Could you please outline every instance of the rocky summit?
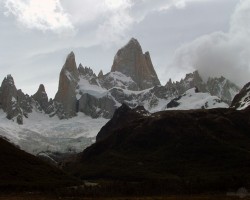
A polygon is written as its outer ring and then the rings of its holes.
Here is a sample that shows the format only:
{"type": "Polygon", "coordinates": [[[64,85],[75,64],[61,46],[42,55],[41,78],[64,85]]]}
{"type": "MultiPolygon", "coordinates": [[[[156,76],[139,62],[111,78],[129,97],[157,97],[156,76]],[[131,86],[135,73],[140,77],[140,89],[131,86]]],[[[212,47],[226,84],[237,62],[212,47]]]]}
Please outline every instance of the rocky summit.
{"type": "Polygon", "coordinates": [[[32,112],[32,101],[29,96],[24,94],[21,90],[17,90],[16,86],[15,85],[13,77],[11,75],[7,75],[9,76],[5,77],[2,83],[0,90],[0,106],[6,114],[8,119],[11,119],[19,124],[23,124],[23,116],[28,117],[28,113],[32,112]]]}
{"type": "Polygon", "coordinates": [[[75,91],[77,84],[79,80],[79,72],[78,72],[75,60],[75,56],[73,52],[71,52],[67,57],[66,61],[60,73],[59,82],[58,92],[57,92],[54,100],[58,103],[63,107],[64,113],[60,113],[60,117],[63,118],[71,117],[76,115],[76,108],[75,110],[76,104],[76,95],[75,91]]]}
{"type": "Polygon", "coordinates": [[[38,91],[31,97],[39,104],[37,106],[40,111],[44,111],[47,114],[51,114],[54,110],[53,100],[52,99],[48,100],[48,97],[43,84],[40,84],[38,91]]]}
{"type": "MultiPolygon", "coordinates": [[[[184,78],[179,81],[174,82],[170,80],[164,86],[160,84],[152,64],[148,53],[144,54],[140,45],[136,39],[132,39],[124,47],[120,49],[115,57],[113,66],[110,72],[104,74],[102,70],[97,74],[88,66],[76,63],[75,54],[72,52],[67,56],[60,72],[58,90],[54,99],[49,99],[44,85],[41,83],[34,95],[30,96],[24,93],[15,86],[14,78],[10,75],[4,78],[0,88],[0,134],[19,146],[26,151],[36,155],[53,158],[59,162],[61,158],[57,160],[58,154],[70,154],[81,151],[96,140],[98,141],[102,140],[109,135],[109,125],[119,129],[121,124],[126,123],[130,123],[130,119],[141,118],[151,115],[159,111],[172,110],[189,110],[223,108],[228,108],[234,97],[239,91],[239,87],[223,77],[218,78],[212,77],[205,81],[200,75],[198,71],[187,74],[184,78]],[[122,113],[127,113],[128,118],[121,119],[122,113]],[[112,118],[112,119],[104,128],[100,128],[112,118]],[[96,137],[97,132],[101,129],[100,134],[96,137]]],[[[233,101],[232,107],[238,109],[245,109],[249,102],[249,86],[247,85],[233,101]]]]}
{"type": "Polygon", "coordinates": [[[241,110],[248,108],[249,108],[250,104],[250,82],[246,84],[242,89],[234,98],[232,102],[231,107],[236,109],[241,110]]]}
{"type": "Polygon", "coordinates": [[[184,79],[181,79],[181,81],[172,82],[171,79],[169,80],[165,86],[168,90],[170,90],[172,94],[179,96],[186,92],[188,90],[192,88],[196,87],[200,92],[209,93],[220,98],[221,98],[221,100],[230,105],[234,97],[241,90],[238,86],[222,76],[219,78],[215,77],[211,77],[206,81],[203,80],[198,71],[194,71],[193,73],[190,73],[186,75],[184,79]]]}
{"type": "Polygon", "coordinates": [[[97,76],[90,67],[85,67],[81,64],[77,67],[75,59],[75,54],[72,52],[68,55],[60,73],[58,89],[54,99],[49,100],[43,84],[40,85],[38,91],[31,97],[16,89],[13,78],[10,75],[5,78],[0,89],[0,97],[1,107],[7,114],[7,118],[15,120],[22,125],[24,115],[27,119],[29,113],[35,108],[39,111],[47,114],[52,117],[56,115],[61,119],[70,118],[75,117],[79,111],[93,118],[111,118],[118,107],[125,103],[132,108],[139,106],[144,106],[146,110],[153,112],[170,109],[188,109],[226,107],[231,104],[232,99],[239,91],[239,87],[223,77],[217,78],[210,78],[205,82],[197,71],[187,74],[185,78],[179,81],[173,82],[170,79],[165,86],[161,86],[148,52],[143,53],[141,46],[137,40],[132,38],[126,45],[119,50],[115,56],[111,71],[105,74],[101,70],[97,76]],[[189,89],[197,88],[197,93],[193,93],[189,96],[185,94],[189,89]]]}
{"type": "Polygon", "coordinates": [[[138,86],[139,90],[150,88],[161,84],[156,73],[153,66],[150,56],[149,52],[143,53],[141,46],[137,40],[133,38],[124,46],[124,47],[119,50],[118,51],[114,59],[113,64],[111,70],[111,72],[120,72],[125,75],[132,78],[132,79],[138,86]]]}

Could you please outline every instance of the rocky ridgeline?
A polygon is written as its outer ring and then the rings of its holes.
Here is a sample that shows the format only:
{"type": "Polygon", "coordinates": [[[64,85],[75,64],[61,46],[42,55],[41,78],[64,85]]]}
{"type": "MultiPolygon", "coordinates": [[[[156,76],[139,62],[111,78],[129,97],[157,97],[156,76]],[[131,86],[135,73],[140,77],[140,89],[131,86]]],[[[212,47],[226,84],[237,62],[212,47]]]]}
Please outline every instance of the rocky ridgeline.
{"type": "Polygon", "coordinates": [[[35,109],[42,111],[49,114],[49,105],[47,95],[43,86],[40,86],[38,92],[33,96],[35,97],[31,97],[28,95],[23,93],[22,90],[17,90],[16,86],[15,85],[13,77],[9,74],[3,81],[0,90],[0,107],[6,114],[7,118],[17,122],[19,124],[23,124],[23,117],[29,118],[28,117],[29,113],[30,113],[35,109]]]}
{"type": "Polygon", "coordinates": [[[165,86],[168,90],[170,90],[172,94],[179,96],[183,94],[186,91],[191,88],[197,87],[197,88],[200,92],[209,93],[214,96],[216,96],[220,98],[225,102],[230,105],[235,95],[239,93],[240,89],[238,86],[233,83],[222,76],[220,78],[214,77],[216,78],[209,78],[206,83],[206,80],[205,82],[196,70],[195,72],[187,74],[185,78],[178,82],[172,82],[171,79],[169,80],[165,86]]]}
{"type": "MultiPolygon", "coordinates": [[[[197,70],[196,72],[185,75],[187,76],[179,82],[173,82],[170,80],[165,86],[161,86],[148,52],[144,53],[139,43],[136,39],[132,38],[124,47],[119,50],[115,56],[110,72],[105,74],[101,71],[96,75],[91,68],[85,67],[81,64],[77,67],[73,51],[68,55],[60,73],[58,90],[54,99],[48,100],[44,85],[40,85],[38,91],[32,96],[26,95],[20,90],[16,89],[13,78],[10,75],[5,78],[0,89],[0,106],[6,113],[8,119],[16,120],[18,124],[23,124],[23,117],[27,117],[35,109],[40,112],[53,116],[57,115],[61,119],[70,118],[76,116],[78,112],[82,112],[93,118],[101,117],[108,118],[112,117],[116,109],[124,103],[133,108],[140,106],[144,106],[148,111],[153,112],[168,109],[168,104],[173,100],[181,96],[188,90],[196,87],[198,91],[216,96],[209,100],[213,103],[212,107],[221,107],[221,99],[228,104],[230,104],[234,96],[239,92],[239,88],[234,84],[223,77],[219,78],[209,78],[207,82],[203,81],[197,70]]],[[[203,101],[199,108],[210,108],[207,101],[203,101]]],[[[193,109],[191,103],[186,109],[193,109]]],[[[200,95],[203,99],[205,95],[200,95]]]]}
{"type": "MultiPolygon", "coordinates": [[[[111,118],[116,108],[125,102],[132,107],[137,106],[138,103],[142,101],[152,101],[149,105],[158,103],[157,96],[160,94],[149,94],[145,92],[139,92],[145,89],[152,88],[153,93],[156,92],[156,88],[161,87],[159,80],[153,66],[148,52],[144,54],[140,45],[136,39],[131,39],[128,44],[118,51],[114,59],[113,65],[109,73],[105,74],[101,71],[99,72],[98,77],[89,67],[83,67],[81,63],[78,68],[75,61],[75,56],[73,52],[69,54],[63,67],[60,74],[58,91],[54,100],[56,110],[61,110],[56,112],[60,118],[67,118],[74,117],[78,112],[82,112],[94,118],[100,117],[111,118]]],[[[166,90],[162,98],[165,98],[166,90]]]]}

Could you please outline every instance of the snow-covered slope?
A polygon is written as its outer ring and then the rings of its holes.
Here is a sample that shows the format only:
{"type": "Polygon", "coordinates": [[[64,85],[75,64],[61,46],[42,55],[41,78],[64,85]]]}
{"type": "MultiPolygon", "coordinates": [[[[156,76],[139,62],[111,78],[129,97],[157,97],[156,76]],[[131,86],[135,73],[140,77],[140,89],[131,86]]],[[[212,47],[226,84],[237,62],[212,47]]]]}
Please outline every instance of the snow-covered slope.
{"type": "Polygon", "coordinates": [[[139,89],[137,85],[132,79],[131,77],[127,76],[120,72],[114,71],[116,72],[109,72],[108,74],[104,75],[100,78],[99,77],[99,82],[104,88],[109,89],[113,88],[114,87],[119,87],[124,89],[133,90],[137,90],[139,89]]]}
{"type": "Polygon", "coordinates": [[[68,120],[59,120],[57,116],[51,118],[43,113],[33,111],[28,119],[24,119],[24,124],[20,126],[14,122],[6,118],[6,115],[1,109],[0,114],[0,136],[6,137],[12,142],[18,145],[22,149],[28,152],[33,154],[37,154],[41,152],[58,152],[62,153],[79,152],[84,149],[95,141],[95,137],[100,129],[108,120],[103,118],[93,119],[89,117],[84,115],[83,113],[79,113],[77,117],[72,118],[68,120]]]}
{"type": "Polygon", "coordinates": [[[169,103],[167,105],[165,109],[168,110],[180,110],[199,109],[203,109],[222,108],[228,108],[228,106],[227,104],[223,102],[216,96],[211,96],[210,94],[206,93],[199,93],[196,88],[192,88],[187,91],[182,95],[179,97],[174,99],[169,103]]]}
{"type": "MultiPolygon", "coordinates": [[[[196,109],[205,108],[227,107],[226,103],[222,103],[219,97],[211,96],[212,92],[218,96],[225,97],[229,101],[232,96],[237,91],[237,87],[232,84],[224,78],[208,80],[209,84],[204,82],[197,71],[191,74],[187,74],[185,79],[174,83],[170,81],[164,86],[159,85],[159,81],[155,72],[148,53],[142,54],[139,45],[134,46],[139,49],[139,55],[144,56],[140,61],[147,62],[143,68],[139,69],[140,73],[134,76],[141,62],[137,63],[133,53],[130,58],[125,55],[125,62],[114,63],[112,71],[104,75],[101,71],[97,77],[90,67],[84,67],[80,64],[77,69],[74,52],[70,52],[60,73],[58,90],[54,99],[49,100],[43,85],[40,85],[38,90],[33,96],[25,95],[21,90],[17,90],[14,84],[14,80],[11,76],[7,76],[4,80],[0,88],[0,134],[18,145],[23,149],[31,153],[35,154],[48,151],[64,153],[81,151],[93,142],[97,133],[106,122],[111,119],[116,109],[124,103],[132,108],[139,106],[143,106],[146,110],[152,113],[168,109],[196,109]],[[198,87],[199,91],[209,93],[195,93],[194,87],[198,87]],[[23,125],[19,127],[13,120],[23,125]],[[129,64],[131,59],[133,60],[133,66],[129,64]],[[142,85],[146,81],[150,81],[146,85],[142,85]],[[129,69],[123,70],[122,66],[129,69]],[[149,69],[145,73],[143,69],[149,69]]],[[[135,41],[131,40],[132,47],[135,41]]]]}
{"type": "Polygon", "coordinates": [[[236,109],[241,110],[245,109],[250,106],[250,82],[246,84],[238,94],[237,94],[233,100],[231,107],[236,109]]]}
{"type": "Polygon", "coordinates": [[[178,82],[172,82],[170,78],[165,87],[169,90],[173,92],[171,93],[179,96],[183,94],[186,91],[192,88],[197,87],[200,92],[210,93],[211,95],[219,97],[221,99],[228,104],[232,104],[231,103],[234,97],[240,90],[240,88],[236,85],[224,77],[222,76],[218,78],[219,77],[208,78],[207,82],[203,80],[198,71],[194,71],[193,73],[186,74],[185,78],[178,82]]]}

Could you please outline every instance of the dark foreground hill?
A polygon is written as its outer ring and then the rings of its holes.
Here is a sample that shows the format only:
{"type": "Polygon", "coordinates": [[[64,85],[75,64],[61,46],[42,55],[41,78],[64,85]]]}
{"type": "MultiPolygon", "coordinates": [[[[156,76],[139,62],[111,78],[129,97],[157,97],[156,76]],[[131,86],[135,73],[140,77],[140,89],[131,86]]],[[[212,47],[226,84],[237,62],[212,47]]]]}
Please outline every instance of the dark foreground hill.
{"type": "Polygon", "coordinates": [[[71,178],[63,172],[54,166],[49,165],[38,158],[23,151],[19,149],[4,139],[0,138],[0,192],[9,191],[13,192],[17,191],[28,190],[53,190],[70,185],[73,185],[77,183],[76,179],[71,178]]]}
{"type": "Polygon", "coordinates": [[[250,110],[238,111],[231,109],[195,110],[183,111],[168,111],[160,112],[150,115],[144,112],[132,110],[124,105],[115,112],[113,117],[102,129],[98,135],[98,141],[81,153],[75,161],[67,164],[65,168],[73,174],[84,179],[120,181],[134,183],[142,183],[140,189],[144,187],[155,192],[157,191],[178,193],[183,192],[209,192],[213,191],[222,192],[233,190],[243,187],[249,188],[250,184],[250,110]]]}

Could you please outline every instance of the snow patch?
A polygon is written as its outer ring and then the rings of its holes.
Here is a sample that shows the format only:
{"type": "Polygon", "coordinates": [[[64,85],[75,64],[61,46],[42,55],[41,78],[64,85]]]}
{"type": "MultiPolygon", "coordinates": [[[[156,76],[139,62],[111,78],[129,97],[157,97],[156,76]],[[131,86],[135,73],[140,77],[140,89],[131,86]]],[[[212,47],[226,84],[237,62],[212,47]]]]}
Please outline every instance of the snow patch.
{"type": "Polygon", "coordinates": [[[191,88],[193,89],[188,90],[182,95],[180,99],[179,99],[176,101],[180,104],[176,107],[170,108],[166,108],[166,110],[180,110],[199,109],[203,109],[222,108],[228,108],[229,106],[225,103],[220,100],[221,99],[216,96],[211,96],[210,94],[206,93],[197,93],[195,92],[195,88],[191,88]]]}
{"type": "Polygon", "coordinates": [[[101,118],[93,119],[87,116],[82,113],[79,113],[78,116],[67,120],[60,120],[56,117],[51,118],[47,115],[34,111],[30,114],[28,119],[24,118],[24,124],[21,126],[12,121],[7,119],[5,113],[0,109],[0,135],[7,138],[12,142],[19,146],[22,149],[30,153],[35,154],[42,152],[48,151],[55,152],[60,152],[62,153],[71,151],[76,152],[80,152],[88,146],[93,143],[97,134],[102,126],[106,124],[108,120],[101,118]]]}

